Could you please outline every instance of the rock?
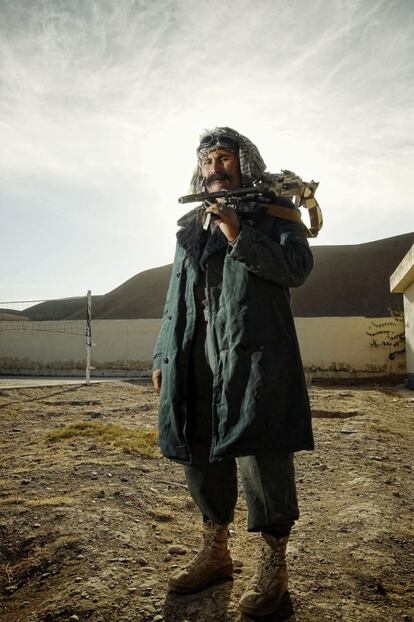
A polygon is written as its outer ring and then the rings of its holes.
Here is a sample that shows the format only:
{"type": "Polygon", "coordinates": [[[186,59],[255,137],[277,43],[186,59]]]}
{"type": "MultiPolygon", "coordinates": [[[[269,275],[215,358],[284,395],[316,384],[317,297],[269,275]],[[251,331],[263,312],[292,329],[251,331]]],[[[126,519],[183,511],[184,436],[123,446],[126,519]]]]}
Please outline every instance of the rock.
{"type": "Polygon", "coordinates": [[[107,477],[112,478],[113,477],[112,473],[108,472],[106,474],[107,477]]]}
{"type": "Polygon", "coordinates": [[[70,616],[69,621],[71,622],[75,622],[79,621],[79,617],[75,614],[74,614],[70,616]]]}
{"type": "Polygon", "coordinates": [[[76,557],[76,558],[81,560],[86,558],[85,557],[83,554],[78,554],[76,557]]]}
{"type": "Polygon", "coordinates": [[[156,572],[156,568],[150,566],[146,566],[142,568],[143,572],[150,573],[156,572]]]}
{"type": "Polygon", "coordinates": [[[39,523],[33,523],[32,527],[33,526],[35,528],[40,528],[41,524],[39,523]]]}
{"type": "Polygon", "coordinates": [[[356,430],[348,428],[343,428],[339,431],[343,434],[353,434],[357,431],[356,430]]]}
{"type": "Polygon", "coordinates": [[[18,585],[11,585],[4,588],[5,593],[7,594],[11,594],[17,590],[18,589],[18,585]]]}
{"type": "Polygon", "coordinates": [[[127,477],[123,476],[120,479],[122,482],[127,483],[129,482],[129,479],[127,477]]]}
{"type": "Polygon", "coordinates": [[[168,551],[167,552],[172,555],[185,555],[188,551],[189,550],[185,547],[180,545],[175,544],[168,547],[168,551]]]}
{"type": "Polygon", "coordinates": [[[156,521],[161,522],[169,522],[174,520],[174,516],[170,513],[166,512],[157,512],[153,514],[153,517],[156,521]]]}
{"type": "Polygon", "coordinates": [[[153,619],[153,622],[162,622],[164,619],[165,618],[161,615],[160,614],[156,615],[153,619]]]}
{"type": "Polygon", "coordinates": [[[22,485],[29,485],[31,482],[31,480],[29,479],[22,479],[20,483],[22,485]]]}
{"type": "Polygon", "coordinates": [[[100,418],[103,416],[103,413],[96,411],[90,411],[88,414],[91,419],[95,419],[100,418]]]}
{"type": "Polygon", "coordinates": [[[143,557],[138,557],[136,561],[141,566],[146,566],[148,565],[148,561],[143,557]]]}
{"type": "Polygon", "coordinates": [[[137,588],[135,587],[131,587],[127,588],[127,590],[129,593],[133,593],[137,591],[137,588]]]}
{"type": "Polygon", "coordinates": [[[70,596],[77,596],[81,594],[80,590],[76,589],[69,589],[68,593],[69,593],[70,596]]]}

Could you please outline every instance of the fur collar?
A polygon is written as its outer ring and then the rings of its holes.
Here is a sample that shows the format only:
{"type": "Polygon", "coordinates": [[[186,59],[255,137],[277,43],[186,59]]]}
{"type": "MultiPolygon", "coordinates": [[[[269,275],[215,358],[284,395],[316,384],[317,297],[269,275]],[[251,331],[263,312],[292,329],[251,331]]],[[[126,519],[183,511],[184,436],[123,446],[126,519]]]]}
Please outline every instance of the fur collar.
{"type": "Polygon", "coordinates": [[[195,208],[179,219],[177,223],[180,228],[177,234],[177,242],[185,250],[192,265],[198,275],[200,267],[204,271],[209,257],[215,253],[227,247],[227,239],[221,231],[218,226],[210,225],[210,231],[205,231],[198,219],[199,208],[195,208]]]}

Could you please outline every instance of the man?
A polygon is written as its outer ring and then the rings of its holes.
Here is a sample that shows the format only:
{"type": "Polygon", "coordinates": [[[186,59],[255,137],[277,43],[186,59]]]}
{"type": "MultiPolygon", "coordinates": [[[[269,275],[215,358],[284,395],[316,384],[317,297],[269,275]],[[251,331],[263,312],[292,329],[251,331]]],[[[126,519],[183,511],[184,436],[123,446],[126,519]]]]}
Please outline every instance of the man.
{"type": "MultiPolygon", "coordinates": [[[[248,531],[261,532],[263,540],[261,556],[253,582],[240,601],[241,611],[253,615],[265,615],[276,611],[287,588],[286,547],[291,528],[299,516],[294,477],[293,452],[313,448],[309,403],[289,300],[289,287],[301,286],[314,266],[302,223],[266,214],[266,207],[250,201],[238,212],[218,202],[208,203],[191,211],[178,221],[177,246],[160,333],[154,352],[153,383],[160,393],[159,442],[164,455],[183,464],[189,489],[203,517],[204,543],[200,552],[187,567],[174,573],[169,580],[170,590],[189,594],[203,588],[215,579],[231,576],[233,568],[227,544],[228,526],[233,519],[237,496],[237,458],[248,510],[248,531]],[[202,226],[208,213],[213,218],[207,231],[202,226]]],[[[232,129],[220,127],[202,134],[197,151],[197,166],[192,179],[192,192],[236,189],[259,181],[271,185],[271,177],[257,149],[249,139],[232,129]]],[[[295,210],[290,201],[269,192],[264,201],[295,210]]]]}

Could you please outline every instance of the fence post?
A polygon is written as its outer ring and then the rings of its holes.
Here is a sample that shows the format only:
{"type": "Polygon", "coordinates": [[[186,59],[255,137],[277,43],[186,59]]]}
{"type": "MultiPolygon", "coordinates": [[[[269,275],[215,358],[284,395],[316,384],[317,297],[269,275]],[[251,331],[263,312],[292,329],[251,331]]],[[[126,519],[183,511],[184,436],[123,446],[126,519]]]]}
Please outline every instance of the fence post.
{"type": "Polygon", "coordinates": [[[87,295],[86,321],[86,385],[89,385],[90,381],[91,359],[92,335],[91,327],[91,323],[92,303],[91,290],[88,290],[87,295]]]}

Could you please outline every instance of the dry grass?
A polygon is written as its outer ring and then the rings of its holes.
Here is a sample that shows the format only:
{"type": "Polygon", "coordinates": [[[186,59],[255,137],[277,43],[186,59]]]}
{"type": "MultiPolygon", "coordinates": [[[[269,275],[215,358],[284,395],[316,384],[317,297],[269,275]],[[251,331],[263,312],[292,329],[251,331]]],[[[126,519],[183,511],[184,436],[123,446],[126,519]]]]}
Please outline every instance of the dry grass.
{"type": "Polygon", "coordinates": [[[69,425],[49,433],[46,438],[48,442],[55,443],[64,440],[70,440],[82,438],[88,438],[100,443],[120,448],[129,453],[137,453],[141,455],[150,457],[155,456],[158,452],[157,434],[155,430],[132,430],[118,425],[106,424],[99,422],[90,422],[89,421],[69,425]]]}

